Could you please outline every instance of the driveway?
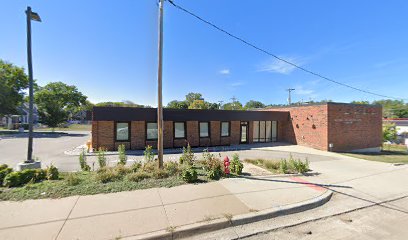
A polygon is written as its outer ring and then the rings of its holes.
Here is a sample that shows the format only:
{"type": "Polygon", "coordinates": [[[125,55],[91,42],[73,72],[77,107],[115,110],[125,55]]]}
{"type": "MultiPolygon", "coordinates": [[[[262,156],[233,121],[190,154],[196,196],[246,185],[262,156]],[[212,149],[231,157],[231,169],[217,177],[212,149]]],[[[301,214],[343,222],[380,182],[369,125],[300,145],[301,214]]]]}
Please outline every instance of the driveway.
{"type": "MultiPolygon", "coordinates": [[[[84,144],[90,139],[90,132],[79,132],[67,131],[62,134],[56,133],[35,133],[33,141],[33,156],[38,158],[42,163],[44,167],[52,163],[59,168],[65,171],[70,171],[78,169],[79,165],[77,156],[64,155],[64,151],[71,149],[84,144]]],[[[26,133],[18,134],[0,136],[0,163],[5,163],[14,168],[18,163],[23,161],[26,159],[27,153],[28,138],[26,133]]]]}

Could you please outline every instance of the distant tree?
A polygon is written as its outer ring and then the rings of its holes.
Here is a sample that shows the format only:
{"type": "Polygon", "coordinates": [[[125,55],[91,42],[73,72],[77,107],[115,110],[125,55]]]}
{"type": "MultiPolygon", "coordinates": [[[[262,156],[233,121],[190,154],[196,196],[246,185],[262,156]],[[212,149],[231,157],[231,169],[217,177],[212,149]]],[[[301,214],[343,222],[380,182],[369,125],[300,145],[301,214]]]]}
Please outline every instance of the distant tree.
{"type": "Polygon", "coordinates": [[[10,63],[4,61],[0,59],[0,116],[2,115],[13,114],[17,113],[17,107],[21,105],[23,101],[24,97],[24,89],[28,88],[28,76],[24,73],[24,69],[16,66],[10,63]]]}
{"type": "Polygon", "coordinates": [[[350,103],[355,104],[370,104],[370,102],[368,101],[353,101],[350,103]]]}
{"type": "Polygon", "coordinates": [[[217,103],[213,103],[207,102],[208,104],[208,109],[214,110],[218,110],[220,107],[221,106],[217,103]]]}
{"type": "Polygon", "coordinates": [[[208,109],[208,104],[203,100],[202,100],[196,99],[198,100],[194,100],[189,106],[188,109],[208,109]]]}
{"type": "Polygon", "coordinates": [[[244,107],[246,109],[262,108],[266,107],[265,106],[265,104],[261,103],[263,102],[252,100],[251,100],[247,102],[244,107]]]}
{"type": "Polygon", "coordinates": [[[82,106],[86,104],[87,97],[80,92],[78,90],[76,86],[67,85],[61,82],[52,82],[41,88],[34,94],[35,100],[38,107],[39,114],[41,122],[53,128],[66,121],[67,121],[69,116],[78,111],[82,106]]]}
{"type": "Polygon", "coordinates": [[[185,97],[188,104],[188,105],[192,104],[195,100],[199,100],[202,99],[202,94],[200,93],[195,93],[192,92],[188,93],[185,97]]]}
{"type": "Polygon", "coordinates": [[[124,100],[121,102],[109,102],[111,101],[106,102],[102,102],[95,104],[95,106],[106,107],[137,107],[142,108],[146,107],[146,106],[139,104],[137,104],[129,100],[124,100]]]}
{"type": "Polygon", "coordinates": [[[397,132],[395,124],[392,124],[387,123],[383,124],[383,141],[389,141],[391,142],[396,140],[397,138],[397,132]]]}
{"type": "Polygon", "coordinates": [[[382,105],[383,109],[383,117],[388,118],[408,118],[408,104],[404,103],[404,101],[400,100],[377,100],[379,101],[374,101],[373,104],[377,104],[382,105]]]}
{"type": "Polygon", "coordinates": [[[166,108],[175,109],[188,109],[189,105],[188,105],[187,101],[180,101],[174,100],[170,102],[169,102],[166,107],[166,108]]]}
{"type": "Polygon", "coordinates": [[[243,110],[243,108],[242,104],[238,101],[234,101],[234,102],[227,103],[223,105],[223,109],[226,110],[243,110]]]}

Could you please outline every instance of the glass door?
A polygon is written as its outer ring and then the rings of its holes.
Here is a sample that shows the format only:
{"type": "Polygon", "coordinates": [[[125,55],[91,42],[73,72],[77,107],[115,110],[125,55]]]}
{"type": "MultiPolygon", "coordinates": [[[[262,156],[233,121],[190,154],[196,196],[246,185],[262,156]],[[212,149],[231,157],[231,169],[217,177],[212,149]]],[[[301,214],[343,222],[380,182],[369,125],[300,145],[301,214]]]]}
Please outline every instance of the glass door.
{"type": "Polygon", "coordinates": [[[240,129],[241,127],[240,136],[241,136],[240,139],[240,143],[247,143],[248,141],[248,123],[246,122],[241,122],[241,126],[240,129]]]}

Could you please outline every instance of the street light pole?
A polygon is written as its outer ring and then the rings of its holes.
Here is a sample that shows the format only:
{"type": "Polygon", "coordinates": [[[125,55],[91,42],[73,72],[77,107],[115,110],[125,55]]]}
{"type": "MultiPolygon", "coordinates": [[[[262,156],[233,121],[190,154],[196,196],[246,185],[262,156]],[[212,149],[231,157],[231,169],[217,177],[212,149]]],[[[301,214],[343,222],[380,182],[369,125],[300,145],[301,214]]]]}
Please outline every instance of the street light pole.
{"type": "Polygon", "coordinates": [[[288,92],[288,105],[291,105],[291,92],[295,90],[296,89],[290,88],[285,90],[289,91],[288,92]]]}
{"type": "Polygon", "coordinates": [[[30,163],[34,162],[33,157],[32,159],[33,143],[33,75],[32,62],[31,39],[31,20],[40,21],[42,21],[41,20],[38,14],[31,11],[31,7],[27,7],[26,13],[27,21],[27,56],[28,66],[29,88],[29,114],[28,119],[29,123],[28,144],[27,160],[25,162],[30,163]]]}
{"type": "Polygon", "coordinates": [[[158,106],[157,111],[158,140],[157,144],[158,154],[159,168],[163,168],[163,120],[162,97],[162,66],[163,44],[163,8],[164,0],[160,0],[159,5],[159,28],[158,51],[158,106]]]}

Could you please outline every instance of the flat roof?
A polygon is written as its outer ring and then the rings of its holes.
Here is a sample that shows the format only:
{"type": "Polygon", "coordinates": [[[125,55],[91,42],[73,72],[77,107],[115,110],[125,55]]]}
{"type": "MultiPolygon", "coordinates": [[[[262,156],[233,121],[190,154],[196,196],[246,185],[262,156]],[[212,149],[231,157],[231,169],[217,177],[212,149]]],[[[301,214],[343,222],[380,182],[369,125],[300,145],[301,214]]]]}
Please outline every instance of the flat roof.
{"type": "MultiPolygon", "coordinates": [[[[163,120],[166,121],[257,121],[276,120],[276,121],[289,119],[289,113],[286,111],[255,111],[233,110],[212,110],[190,109],[173,109],[163,108],[163,120]]],[[[93,107],[92,118],[93,121],[157,121],[157,108],[144,108],[122,107],[93,107]]]]}
{"type": "Polygon", "coordinates": [[[267,109],[272,109],[287,108],[306,107],[310,106],[329,105],[342,105],[349,106],[376,107],[383,107],[379,104],[362,104],[350,103],[332,102],[320,102],[316,103],[312,103],[296,104],[288,105],[276,106],[272,106],[263,108],[264,110],[267,109]]]}

